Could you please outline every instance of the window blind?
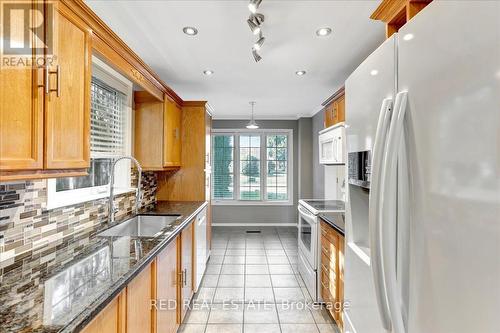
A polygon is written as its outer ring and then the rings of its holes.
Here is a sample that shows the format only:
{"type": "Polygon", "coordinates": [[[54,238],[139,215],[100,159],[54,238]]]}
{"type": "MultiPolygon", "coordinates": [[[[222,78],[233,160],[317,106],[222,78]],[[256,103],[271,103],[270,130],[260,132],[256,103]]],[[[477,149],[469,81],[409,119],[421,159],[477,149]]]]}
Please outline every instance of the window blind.
{"type": "Polygon", "coordinates": [[[93,157],[112,157],[125,155],[125,117],[126,95],[115,89],[109,86],[93,76],[91,84],[91,153],[93,157]]]}

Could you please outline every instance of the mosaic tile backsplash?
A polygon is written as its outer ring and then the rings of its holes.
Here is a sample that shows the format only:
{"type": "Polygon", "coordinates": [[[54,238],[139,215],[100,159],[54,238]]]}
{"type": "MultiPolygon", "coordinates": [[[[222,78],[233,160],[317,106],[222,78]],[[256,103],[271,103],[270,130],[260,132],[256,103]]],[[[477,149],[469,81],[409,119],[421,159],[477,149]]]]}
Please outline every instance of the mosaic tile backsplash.
{"type": "MultiPolygon", "coordinates": [[[[4,183],[0,183],[0,268],[10,265],[16,260],[42,247],[57,246],[62,239],[98,224],[107,219],[108,215],[108,199],[105,198],[51,210],[47,210],[47,180],[35,180],[4,183]]],[[[142,208],[153,205],[156,201],[157,178],[154,172],[144,172],[142,179],[143,198],[141,204],[142,208]]],[[[132,192],[116,196],[115,202],[117,209],[116,220],[131,213],[135,204],[135,193],[132,192]]],[[[137,181],[136,174],[132,172],[132,181],[134,188],[137,181]]]]}

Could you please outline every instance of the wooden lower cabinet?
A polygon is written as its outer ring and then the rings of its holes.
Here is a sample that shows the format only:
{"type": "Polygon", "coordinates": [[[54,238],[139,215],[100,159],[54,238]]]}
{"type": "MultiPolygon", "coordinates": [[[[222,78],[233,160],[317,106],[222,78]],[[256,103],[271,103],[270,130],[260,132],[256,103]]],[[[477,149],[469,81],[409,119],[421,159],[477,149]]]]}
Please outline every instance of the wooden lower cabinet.
{"type": "Polygon", "coordinates": [[[344,236],[339,233],[325,222],[321,220],[321,287],[321,297],[326,303],[330,303],[328,308],[330,313],[337,323],[342,330],[343,324],[342,306],[344,301],[344,236]]]}
{"type": "Polygon", "coordinates": [[[120,333],[124,333],[126,327],[125,318],[126,318],[124,309],[126,301],[126,297],[124,292],[123,292],[118,296],[101,311],[82,331],[84,333],[98,333],[105,332],[114,333],[112,332],[120,333]]]}
{"type": "Polygon", "coordinates": [[[178,297],[180,310],[179,313],[179,322],[182,322],[186,313],[191,299],[193,295],[193,274],[194,272],[193,267],[194,261],[193,257],[194,251],[193,252],[194,228],[195,223],[191,222],[189,226],[184,229],[181,233],[180,240],[180,250],[178,254],[180,260],[179,271],[178,273],[180,277],[181,284],[178,291],[178,297]]]}
{"type": "Polygon", "coordinates": [[[143,269],[127,286],[124,291],[103,309],[82,331],[86,333],[144,333],[148,332],[155,333],[175,333],[187,312],[187,306],[190,302],[193,295],[194,253],[194,231],[195,225],[193,220],[181,233],[178,237],[171,241],[157,256],[154,261],[143,269]]]}
{"type": "Polygon", "coordinates": [[[178,241],[175,239],[158,255],[155,266],[156,268],[156,298],[157,302],[156,313],[156,332],[161,333],[175,333],[179,326],[177,310],[177,299],[178,277],[177,245],[178,241]]]}
{"type": "Polygon", "coordinates": [[[127,299],[126,316],[127,320],[127,332],[130,333],[151,332],[152,328],[152,308],[151,304],[152,296],[152,270],[151,265],[146,268],[129,283],[126,289],[127,299]]]}

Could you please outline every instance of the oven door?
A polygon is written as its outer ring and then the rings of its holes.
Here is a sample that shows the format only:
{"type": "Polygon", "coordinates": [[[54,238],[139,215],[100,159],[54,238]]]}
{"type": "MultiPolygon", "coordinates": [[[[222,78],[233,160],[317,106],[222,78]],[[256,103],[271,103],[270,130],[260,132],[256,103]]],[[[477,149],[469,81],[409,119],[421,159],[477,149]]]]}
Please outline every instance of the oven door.
{"type": "Polygon", "coordinates": [[[317,270],[317,236],[318,228],[317,217],[311,213],[303,207],[299,205],[298,207],[299,213],[299,226],[298,245],[304,256],[314,270],[317,270]]]}

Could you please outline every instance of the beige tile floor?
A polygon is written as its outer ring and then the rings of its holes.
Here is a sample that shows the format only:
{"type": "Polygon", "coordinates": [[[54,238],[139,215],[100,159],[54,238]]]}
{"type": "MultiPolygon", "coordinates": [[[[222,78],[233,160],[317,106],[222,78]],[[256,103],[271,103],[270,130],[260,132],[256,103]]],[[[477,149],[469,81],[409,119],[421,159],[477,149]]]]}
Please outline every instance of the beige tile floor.
{"type": "Polygon", "coordinates": [[[268,227],[254,228],[232,227],[214,227],[213,232],[211,257],[201,287],[194,297],[192,309],[188,311],[179,332],[186,333],[337,333],[338,329],[325,309],[310,307],[311,299],[297,270],[297,229],[292,227],[268,227]],[[247,230],[260,230],[260,233],[248,233],[247,230]]]}

